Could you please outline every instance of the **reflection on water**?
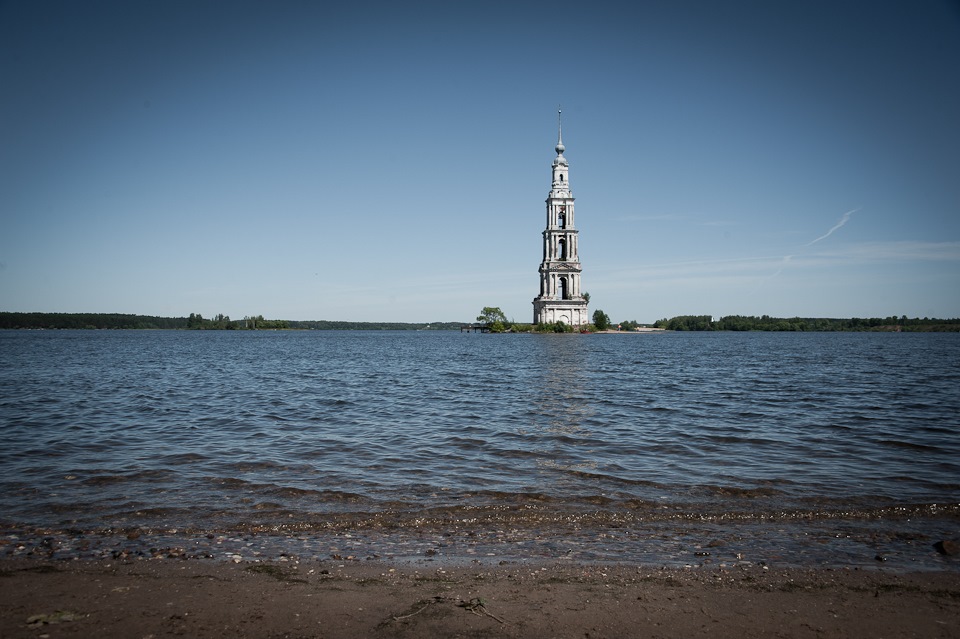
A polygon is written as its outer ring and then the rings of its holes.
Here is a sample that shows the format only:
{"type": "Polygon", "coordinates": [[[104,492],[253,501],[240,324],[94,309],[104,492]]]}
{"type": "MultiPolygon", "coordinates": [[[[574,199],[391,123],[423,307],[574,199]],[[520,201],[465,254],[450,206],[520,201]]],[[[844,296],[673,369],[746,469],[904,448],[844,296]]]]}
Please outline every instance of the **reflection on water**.
{"type": "Polygon", "coordinates": [[[591,434],[587,425],[594,411],[587,395],[585,375],[588,355],[584,352],[587,344],[582,336],[566,334],[536,335],[533,360],[536,370],[534,398],[535,414],[535,433],[546,442],[537,464],[554,487],[555,492],[576,494],[578,490],[576,472],[592,472],[598,467],[590,446],[591,434]]]}
{"type": "Polygon", "coordinates": [[[584,338],[578,335],[549,334],[534,336],[533,357],[535,372],[532,392],[536,419],[536,428],[553,434],[580,435],[592,411],[586,395],[584,373],[587,365],[584,338]]]}

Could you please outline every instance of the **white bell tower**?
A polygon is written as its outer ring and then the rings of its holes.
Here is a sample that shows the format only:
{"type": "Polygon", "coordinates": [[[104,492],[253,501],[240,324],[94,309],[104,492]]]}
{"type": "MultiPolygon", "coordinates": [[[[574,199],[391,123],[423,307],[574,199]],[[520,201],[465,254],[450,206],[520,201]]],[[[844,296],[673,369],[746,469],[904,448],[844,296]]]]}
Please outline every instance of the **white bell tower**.
{"type": "Polygon", "coordinates": [[[562,322],[574,327],[588,324],[587,301],[583,298],[580,279],[581,269],[578,253],[578,232],[575,227],[574,201],[569,184],[569,165],[563,153],[561,112],[558,108],[558,142],[555,149],[557,154],[552,167],[552,186],[546,202],[546,228],[543,234],[543,260],[539,268],[540,280],[540,294],[533,300],[534,312],[533,324],[562,322]]]}

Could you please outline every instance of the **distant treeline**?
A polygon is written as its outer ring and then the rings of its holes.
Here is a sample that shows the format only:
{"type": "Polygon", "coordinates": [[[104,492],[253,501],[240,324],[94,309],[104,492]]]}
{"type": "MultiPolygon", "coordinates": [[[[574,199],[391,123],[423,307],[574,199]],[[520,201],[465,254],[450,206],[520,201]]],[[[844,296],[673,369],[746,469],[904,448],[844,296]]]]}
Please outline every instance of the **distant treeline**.
{"type": "Polygon", "coordinates": [[[119,329],[187,329],[188,318],[169,318],[128,314],[51,313],[24,313],[0,312],[0,328],[7,329],[96,329],[100,328],[119,329]]]}
{"type": "Polygon", "coordinates": [[[458,330],[463,324],[458,322],[412,323],[366,322],[332,321],[320,320],[318,321],[288,321],[289,328],[298,329],[321,330],[458,330]]]}
{"type": "Polygon", "coordinates": [[[231,320],[227,315],[219,314],[210,319],[205,319],[199,314],[191,313],[187,320],[187,329],[196,330],[246,330],[269,329],[283,329],[288,328],[288,322],[284,320],[265,320],[262,315],[245,317],[241,320],[231,320]]]}
{"type": "Polygon", "coordinates": [[[699,316],[679,316],[668,319],[661,319],[654,323],[654,327],[677,331],[867,331],[960,332],[960,319],[942,319],[897,317],[836,319],[832,318],[778,318],[767,316],[727,316],[714,321],[710,315],[699,316]]]}
{"type": "MultiPolygon", "coordinates": [[[[268,320],[259,315],[233,320],[221,313],[208,319],[192,312],[188,317],[173,318],[127,314],[68,313],[28,313],[0,312],[0,329],[174,329],[197,330],[252,330],[275,329],[324,330],[458,330],[462,324],[457,322],[412,323],[372,322],[268,320]]],[[[835,319],[831,318],[778,318],[767,316],[728,316],[715,320],[709,315],[694,316],[690,315],[658,320],[653,327],[679,331],[900,331],[923,332],[960,332],[960,319],[944,319],[895,317],[835,319]]],[[[630,330],[636,322],[622,322],[621,329],[630,330]]]]}
{"type": "Polygon", "coordinates": [[[24,313],[0,312],[0,328],[7,329],[180,329],[203,330],[232,330],[278,328],[286,328],[287,322],[280,320],[265,320],[262,316],[248,317],[241,320],[231,320],[228,316],[220,314],[208,319],[199,314],[192,313],[187,317],[174,318],[128,314],[68,313],[24,313]]]}
{"type": "Polygon", "coordinates": [[[450,330],[459,329],[461,323],[395,323],[268,320],[261,315],[232,320],[228,316],[220,314],[208,319],[192,312],[188,317],[173,318],[127,314],[65,313],[28,313],[0,312],[0,329],[178,329],[201,330],[252,330],[275,329],[348,330],[450,330]]]}

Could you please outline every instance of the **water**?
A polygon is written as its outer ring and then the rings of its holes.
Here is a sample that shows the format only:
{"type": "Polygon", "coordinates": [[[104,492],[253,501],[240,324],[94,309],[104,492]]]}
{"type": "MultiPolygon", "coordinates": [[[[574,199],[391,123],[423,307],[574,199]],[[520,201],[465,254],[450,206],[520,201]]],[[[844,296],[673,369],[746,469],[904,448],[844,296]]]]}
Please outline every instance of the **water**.
{"type": "Polygon", "coordinates": [[[137,553],[137,541],[202,554],[234,556],[253,546],[258,556],[307,555],[527,559],[536,557],[657,563],[776,561],[795,564],[868,564],[882,558],[907,567],[956,567],[955,560],[937,555],[932,542],[960,535],[960,335],[849,333],[675,333],[648,335],[487,335],[433,332],[0,331],[0,525],[7,533],[7,555],[47,548],[51,557],[104,548],[137,553]]]}

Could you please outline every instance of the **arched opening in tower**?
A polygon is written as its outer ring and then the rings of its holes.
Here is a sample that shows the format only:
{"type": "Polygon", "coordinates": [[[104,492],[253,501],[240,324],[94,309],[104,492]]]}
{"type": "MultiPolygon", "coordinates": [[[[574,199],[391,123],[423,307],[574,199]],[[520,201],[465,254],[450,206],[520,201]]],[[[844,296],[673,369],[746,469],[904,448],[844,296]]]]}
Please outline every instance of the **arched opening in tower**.
{"type": "Polygon", "coordinates": [[[558,240],[558,259],[564,262],[567,258],[566,247],[566,240],[562,238],[558,240]]]}
{"type": "Polygon", "coordinates": [[[560,299],[569,299],[569,289],[567,279],[566,277],[560,277],[558,284],[558,291],[560,299]]]}

